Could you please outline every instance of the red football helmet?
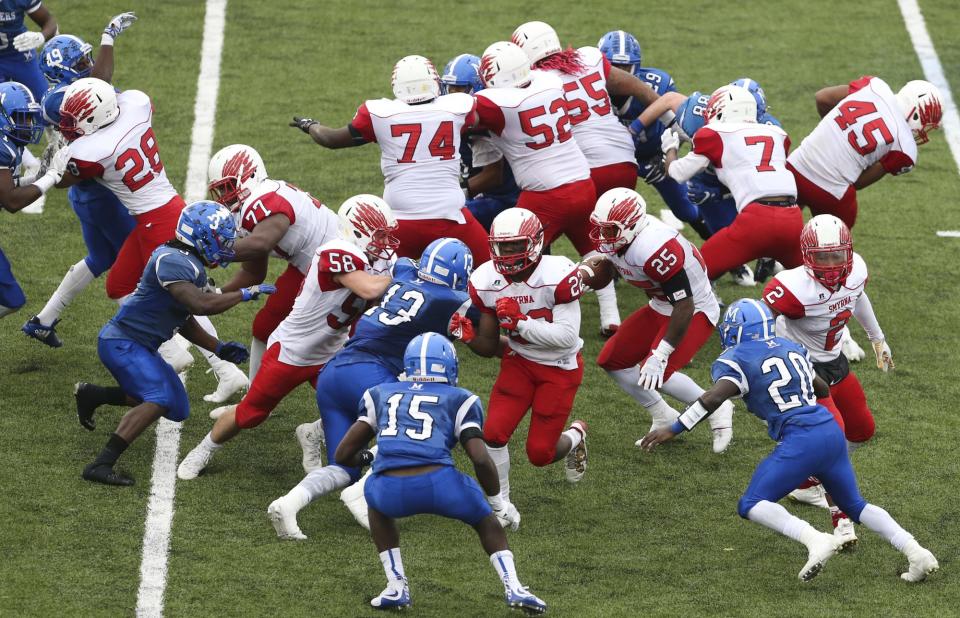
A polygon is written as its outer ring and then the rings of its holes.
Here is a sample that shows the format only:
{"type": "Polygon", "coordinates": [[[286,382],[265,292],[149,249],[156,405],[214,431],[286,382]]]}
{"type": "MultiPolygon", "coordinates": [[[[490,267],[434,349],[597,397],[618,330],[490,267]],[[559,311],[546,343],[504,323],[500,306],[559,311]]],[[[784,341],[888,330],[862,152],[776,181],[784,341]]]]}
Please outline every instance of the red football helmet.
{"type": "Polygon", "coordinates": [[[599,197],[590,218],[592,226],[590,237],[596,244],[597,250],[602,253],[615,253],[632,242],[637,235],[649,222],[647,218],[645,201],[639,193],[626,188],[615,188],[607,191],[599,197]]]}
{"type": "Polygon", "coordinates": [[[542,253],[544,234],[542,224],[535,214],[524,208],[514,207],[501,212],[493,221],[490,229],[489,240],[492,260],[497,271],[505,275],[517,274],[538,263],[542,253]]]}
{"type": "Polygon", "coordinates": [[[850,232],[846,225],[837,217],[830,215],[818,215],[809,220],[802,230],[800,241],[804,265],[808,274],[830,290],[837,291],[843,286],[853,267],[853,250],[850,232]]]}

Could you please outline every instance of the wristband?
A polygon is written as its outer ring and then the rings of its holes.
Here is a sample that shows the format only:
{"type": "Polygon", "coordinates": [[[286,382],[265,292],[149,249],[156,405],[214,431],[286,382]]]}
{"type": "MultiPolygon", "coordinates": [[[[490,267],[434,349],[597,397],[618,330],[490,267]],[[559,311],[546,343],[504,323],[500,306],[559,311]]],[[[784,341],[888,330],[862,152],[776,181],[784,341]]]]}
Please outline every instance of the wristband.
{"type": "Polygon", "coordinates": [[[636,135],[644,133],[646,128],[643,123],[638,118],[632,121],[629,126],[629,130],[636,135]]]}
{"type": "Polygon", "coordinates": [[[44,195],[56,184],[56,180],[55,180],[49,175],[46,174],[36,179],[32,184],[40,190],[42,195],[44,195]]]}
{"type": "Polygon", "coordinates": [[[688,407],[675,423],[674,426],[680,424],[685,430],[691,430],[699,422],[709,414],[699,399],[688,407]]]}
{"type": "Polygon", "coordinates": [[[686,427],[678,420],[670,426],[670,430],[675,434],[680,434],[686,431],[686,427]]]}
{"type": "Polygon", "coordinates": [[[105,32],[102,35],[100,45],[103,46],[113,46],[114,44],[115,38],[109,34],[105,32]]]}

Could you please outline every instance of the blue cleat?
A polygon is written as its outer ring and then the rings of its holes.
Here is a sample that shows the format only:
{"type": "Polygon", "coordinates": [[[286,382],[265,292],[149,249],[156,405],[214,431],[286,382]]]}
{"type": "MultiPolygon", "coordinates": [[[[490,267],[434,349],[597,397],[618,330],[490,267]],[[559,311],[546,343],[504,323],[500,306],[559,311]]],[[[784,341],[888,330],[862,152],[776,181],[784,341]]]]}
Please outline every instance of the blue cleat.
{"type": "Polygon", "coordinates": [[[529,614],[541,614],[545,612],[547,608],[546,603],[530,592],[527,587],[521,587],[514,590],[506,590],[506,599],[507,605],[511,608],[520,609],[529,614]]]}
{"type": "Polygon", "coordinates": [[[408,586],[405,581],[402,590],[398,590],[389,586],[378,596],[371,600],[370,603],[373,608],[383,610],[390,610],[392,609],[401,610],[411,606],[411,600],[408,586]]]}
{"type": "Polygon", "coordinates": [[[63,345],[55,330],[55,326],[61,321],[56,319],[53,324],[49,326],[45,326],[40,323],[37,316],[33,316],[20,328],[26,335],[54,348],[58,348],[63,345]]]}

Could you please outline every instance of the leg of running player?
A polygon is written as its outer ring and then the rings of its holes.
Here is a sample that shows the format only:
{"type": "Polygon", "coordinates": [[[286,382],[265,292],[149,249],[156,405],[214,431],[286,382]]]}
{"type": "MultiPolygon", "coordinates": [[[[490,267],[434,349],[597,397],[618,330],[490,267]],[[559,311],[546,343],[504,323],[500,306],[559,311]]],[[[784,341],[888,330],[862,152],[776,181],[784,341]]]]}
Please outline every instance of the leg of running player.
{"type": "Polygon", "coordinates": [[[488,405],[488,415],[483,427],[484,437],[490,456],[497,468],[500,483],[501,495],[506,502],[510,503],[510,485],[509,481],[510,457],[507,444],[523,417],[532,405],[536,389],[534,379],[516,354],[507,353],[502,360],[499,374],[493,386],[488,405]]]}
{"type": "Polygon", "coordinates": [[[290,312],[305,276],[292,265],[289,265],[273,284],[278,288],[276,292],[269,297],[264,305],[255,315],[252,326],[251,355],[249,361],[248,379],[252,382],[259,370],[269,337],[290,312]]]}
{"type": "Polygon", "coordinates": [[[867,404],[865,395],[862,386],[854,373],[850,372],[846,377],[830,387],[830,394],[843,418],[848,445],[851,452],[865,443],[872,437],[875,431],[875,423],[874,418],[867,404]]]}
{"type": "Polygon", "coordinates": [[[565,458],[565,479],[575,484],[583,478],[587,465],[587,451],[586,442],[587,422],[577,419],[564,431],[573,407],[575,398],[583,377],[583,361],[578,356],[578,369],[567,370],[539,365],[533,368],[538,380],[531,411],[531,419],[526,446],[528,459],[536,466],[544,466],[565,458]]]}

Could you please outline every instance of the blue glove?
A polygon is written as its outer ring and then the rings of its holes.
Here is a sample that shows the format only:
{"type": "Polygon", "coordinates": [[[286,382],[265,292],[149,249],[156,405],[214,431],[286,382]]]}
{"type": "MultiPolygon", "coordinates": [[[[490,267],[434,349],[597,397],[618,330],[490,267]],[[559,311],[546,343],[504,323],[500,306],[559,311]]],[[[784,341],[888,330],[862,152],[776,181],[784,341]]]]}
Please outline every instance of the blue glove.
{"type": "Polygon", "coordinates": [[[258,299],[261,294],[267,295],[275,293],[277,289],[276,286],[269,284],[259,284],[246,288],[242,288],[239,290],[242,295],[242,301],[244,302],[258,299]]]}
{"type": "Polygon", "coordinates": [[[689,201],[697,206],[701,206],[720,198],[719,191],[715,191],[702,184],[693,185],[688,183],[687,194],[689,201]]]}
{"type": "Polygon", "coordinates": [[[238,342],[232,341],[230,342],[218,342],[215,352],[216,356],[226,361],[234,363],[244,363],[249,357],[249,352],[245,345],[238,342]]]}
{"type": "Polygon", "coordinates": [[[638,169],[638,175],[643,178],[647,184],[654,185],[663,181],[667,175],[666,169],[664,165],[664,161],[662,157],[656,157],[640,165],[638,169]]]}

